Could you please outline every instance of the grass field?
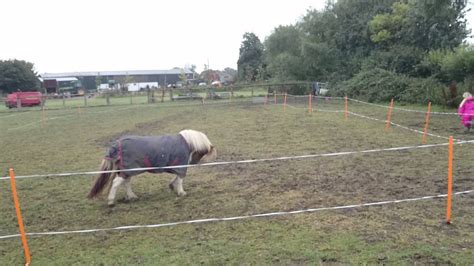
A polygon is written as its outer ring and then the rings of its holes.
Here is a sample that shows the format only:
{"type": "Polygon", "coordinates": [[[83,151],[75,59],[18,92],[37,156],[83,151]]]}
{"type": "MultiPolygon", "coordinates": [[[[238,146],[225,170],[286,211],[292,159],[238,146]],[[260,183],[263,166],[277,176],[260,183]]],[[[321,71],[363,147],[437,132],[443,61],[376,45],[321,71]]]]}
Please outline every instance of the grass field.
{"type": "MultiPolygon", "coordinates": [[[[366,264],[451,264],[470,265],[474,260],[474,195],[453,196],[453,225],[444,224],[446,199],[442,198],[386,205],[233,221],[182,225],[171,227],[49,236],[32,236],[28,238],[34,265],[123,265],[136,264],[155,265],[178,264],[318,264],[323,263],[366,264]]],[[[216,217],[227,217],[271,212],[346,205],[442,194],[446,193],[447,146],[431,148],[233,165],[190,168],[184,184],[187,196],[179,198],[166,187],[172,175],[143,174],[133,179],[132,183],[139,200],[130,202],[119,201],[114,208],[108,208],[104,199],[91,201],[85,198],[95,177],[84,175],[61,177],[18,179],[17,184],[26,232],[60,231],[164,223],[216,217]]],[[[0,112],[0,167],[3,177],[10,166],[14,168],[17,175],[23,175],[97,170],[108,144],[117,137],[126,134],[155,135],[177,133],[180,129],[191,128],[205,132],[218,150],[218,161],[225,161],[362,150],[417,145],[421,143],[421,135],[399,127],[385,131],[386,108],[350,102],[349,108],[352,112],[378,119],[382,122],[350,115],[347,121],[341,112],[325,112],[345,109],[342,100],[319,100],[312,105],[319,110],[308,114],[305,98],[292,97],[285,111],[281,105],[256,105],[245,102],[214,104],[132,104],[93,108],[46,110],[44,123],[41,122],[41,112],[0,112]]],[[[474,153],[472,144],[454,145],[454,192],[474,189],[472,160],[474,153]]],[[[8,181],[0,181],[0,235],[16,234],[18,230],[8,181]]],[[[444,137],[452,135],[457,139],[474,140],[474,133],[465,133],[459,124],[459,118],[451,115],[432,115],[429,132],[444,137]]],[[[0,239],[0,265],[19,265],[24,261],[20,238],[0,239]]],[[[394,110],[391,121],[418,130],[423,130],[425,118],[423,113],[394,110]]],[[[446,143],[446,138],[428,136],[427,144],[446,143]]],[[[407,108],[424,110],[424,106],[403,106],[407,108]]],[[[121,188],[118,199],[126,194],[121,188]]]]}

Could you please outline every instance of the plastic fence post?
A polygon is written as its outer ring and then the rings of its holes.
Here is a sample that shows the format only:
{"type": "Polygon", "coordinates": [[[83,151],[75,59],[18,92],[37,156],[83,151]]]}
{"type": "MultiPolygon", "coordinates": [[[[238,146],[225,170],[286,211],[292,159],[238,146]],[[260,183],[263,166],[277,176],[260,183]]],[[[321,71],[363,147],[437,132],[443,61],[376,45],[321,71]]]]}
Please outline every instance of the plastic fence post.
{"type": "Polygon", "coordinates": [[[309,113],[312,113],[312,96],[311,94],[307,95],[309,96],[308,99],[308,109],[309,113]]]}
{"type": "Polygon", "coordinates": [[[345,116],[345,120],[349,119],[348,118],[348,99],[346,95],[345,98],[345,110],[344,114],[345,116]]]}
{"type": "Polygon", "coordinates": [[[448,154],[448,184],[447,201],[446,218],[446,222],[447,224],[451,224],[451,217],[452,197],[452,173],[453,153],[453,138],[451,135],[449,139],[448,154]]]}
{"type": "Polygon", "coordinates": [[[277,102],[277,95],[275,91],[274,92],[274,103],[276,106],[277,102]]]}
{"type": "Polygon", "coordinates": [[[21,236],[22,243],[24,251],[25,259],[25,265],[29,265],[31,261],[30,253],[25,233],[22,217],[18,198],[17,193],[15,181],[14,170],[10,167],[9,172],[12,192],[14,204],[16,212],[18,223],[19,229],[21,236]]]}
{"type": "Polygon", "coordinates": [[[391,118],[394,102],[393,98],[392,97],[389,108],[387,115],[387,116],[386,128],[384,129],[388,130],[390,128],[391,122],[391,118]]]}
{"type": "Polygon", "coordinates": [[[424,144],[426,143],[426,139],[427,131],[429,126],[429,122],[431,109],[431,102],[429,102],[428,106],[428,110],[425,117],[425,124],[422,140],[422,144],[424,144]]]}
{"type": "Polygon", "coordinates": [[[286,107],[287,97],[287,93],[284,94],[284,95],[283,110],[286,111],[286,107]]]}

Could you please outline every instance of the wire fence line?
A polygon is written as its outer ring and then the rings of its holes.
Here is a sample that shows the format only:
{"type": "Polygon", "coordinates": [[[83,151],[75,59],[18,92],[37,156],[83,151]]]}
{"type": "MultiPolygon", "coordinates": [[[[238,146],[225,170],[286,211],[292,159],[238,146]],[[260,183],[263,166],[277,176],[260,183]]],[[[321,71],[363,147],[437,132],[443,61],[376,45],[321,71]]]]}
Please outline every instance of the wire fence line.
{"type": "MultiPolygon", "coordinates": [[[[134,171],[141,171],[160,170],[184,168],[216,166],[238,164],[244,164],[266,162],[287,160],[304,159],[323,157],[345,156],[350,155],[384,152],[388,152],[430,148],[448,146],[450,143],[441,143],[439,144],[433,144],[409,146],[373,149],[357,151],[350,151],[316,154],[312,154],[292,156],[277,157],[273,158],[252,159],[233,161],[226,161],[196,164],[181,165],[160,167],[150,167],[126,169],[103,171],[84,171],[80,172],[58,173],[16,176],[15,179],[50,177],[60,177],[84,175],[93,175],[105,173],[117,173],[127,171],[133,172],[134,171]]],[[[453,144],[470,144],[474,143],[474,139],[469,141],[458,141],[453,144]]],[[[0,180],[7,180],[11,177],[5,176],[0,178],[0,180]]]]}
{"type": "MultiPolygon", "coordinates": [[[[448,145],[448,143],[444,143],[440,144],[436,144],[387,148],[374,149],[361,151],[340,152],[321,154],[314,154],[294,156],[287,156],[274,158],[254,159],[235,161],[220,162],[206,163],[194,165],[167,166],[165,167],[152,167],[128,169],[105,171],[88,171],[65,173],[56,173],[32,175],[17,176],[14,178],[18,179],[42,177],[52,177],[80,175],[94,175],[104,173],[116,173],[124,171],[144,171],[165,169],[182,168],[205,166],[211,166],[237,164],[250,163],[273,161],[311,158],[322,157],[347,155],[361,153],[367,153],[388,151],[392,151],[413,149],[435,147],[448,145]]],[[[352,112],[347,113],[363,118],[381,122],[388,122],[380,119],[370,117],[352,112]]],[[[393,125],[416,133],[423,134],[424,132],[406,127],[392,122],[389,122],[393,125]]],[[[345,111],[339,110],[327,110],[315,108],[314,110],[324,112],[333,112],[340,113],[345,111]]],[[[473,143],[474,140],[470,141],[455,139],[456,144],[473,143]]],[[[427,133],[427,135],[444,139],[450,139],[447,137],[441,136],[430,133],[427,133]]],[[[9,179],[8,175],[0,178],[0,180],[5,180],[9,179]]],[[[300,108],[289,105],[286,105],[295,108],[300,108]]],[[[133,107],[127,107],[122,109],[128,109],[133,107]]],[[[65,115],[64,117],[68,117],[71,115],[65,115]]],[[[111,110],[103,110],[107,112],[111,110]]]]}
{"type": "MultiPolygon", "coordinates": [[[[64,231],[52,231],[32,233],[26,233],[27,236],[40,236],[63,235],[70,234],[91,233],[105,231],[109,231],[128,230],[150,228],[157,228],[175,226],[189,224],[197,224],[215,222],[234,221],[254,218],[271,217],[309,213],[324,211],[328,211],[350,209],[366,207],[386,205],[391,204],[395,204],[441,198],[446,198],[448,194],[440,194],[438,195],[426,196],[414,198],[382,201],[348,205],[305,209],[290,211],[281,211],[248,215],[219,218],[208,218],[175,222],[143,225],[134,225],[105,228],[88,229],[64,231]]],[[[474,193],[474,190],[469,190],[452,193],[456,196],[474,193]]],[[[6,239],[20,237],[20,234],[12,234],[10,235],[6,235],[0,236],[0,239],[6,239]]]]}

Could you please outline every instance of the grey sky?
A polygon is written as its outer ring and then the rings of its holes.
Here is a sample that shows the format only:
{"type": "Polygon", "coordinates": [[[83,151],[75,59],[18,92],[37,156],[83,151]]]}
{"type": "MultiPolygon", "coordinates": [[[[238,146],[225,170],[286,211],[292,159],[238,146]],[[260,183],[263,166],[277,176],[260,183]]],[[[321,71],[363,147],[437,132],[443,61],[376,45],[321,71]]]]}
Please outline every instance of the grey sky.
{"type": "MultiPolygon", "coordinates": [[[[240,0],[236,1],[198,0],[165,1],[151,0],[66,0],[7,0],[0,3],[1,16],[0,21],[2,36],[0,43],[0,59],[19,59],[33,62],[40,73],[49,72],[166,69],[194,64],[201,70],[208,61],[212,69],[235,68],[242,39],[244,32],[255,32],[262,41],[279,25],[294,24],[306,11],[309,7],[323,9],[325,1],[312,0],[276,1],[240,0]]],[[[474,11],[468,13],[468,20],[474,23],[474,11]]],[[[468,5],[474,9],[472,2],[468,5]]]]}

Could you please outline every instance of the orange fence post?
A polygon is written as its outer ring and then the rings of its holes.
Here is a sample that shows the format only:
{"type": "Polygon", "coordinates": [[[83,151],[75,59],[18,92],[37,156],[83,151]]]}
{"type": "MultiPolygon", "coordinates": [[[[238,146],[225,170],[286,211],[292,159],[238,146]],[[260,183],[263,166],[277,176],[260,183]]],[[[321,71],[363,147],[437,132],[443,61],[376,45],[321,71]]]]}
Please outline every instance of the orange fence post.
{"type": "Polygon", "coordinates": [[[429,126],[429,122],[431,109],[431,102],[429,102],[428,106],[428,110],[425,117],[425,125],[423,134],[422,139],[422,144],[424,144],[426,143],[426,139],[427,131],[429,126]]]}
{"type": "Polygon", "coordinates": [[[453,159],[453,138],[451,135],[449,139],[448,156],[448,184],[447,201],[446,218],[446,222],[447,224],[451,224],[451,220],[452,194],[452,171],[453,165],[452,167],[453,159]]]}
{"type": "Polygon", "coordinates": [[[346,95],[345,98],[345,110],[344,114],[345,116],[345,120],[349,119],[348,118],[348,99],[346,95]]]}
{"type": "Polygon", "coordinates": [[[287,93],[284,94],[283,107],[284,112],[286,109],[287,97],[287,93]]]}
{"type": "Polygon", "coordinates": [[[308,109],[309,113],[312,113],[312,96],[313,95],[309,94],[309,99],[308,97],[309,101],[308,103],[310,104],[308,105],[309,111],[308,109]]]}
{"type": "Polygon", "coordinates": [[[394,102],[393,98],[392,97],[389,108],[387,115],[387,117],[386,128],[384,129],[388,130],[390,128],[391,122],[391,116],[393,108],[394,102]]]}
{"type": "Polygon", "coordinates": [[[18,198],[17,194],[15,181],[14,170],[10,167],[9,171],[11,186],[16,213],[18,222],[19,229],[23,246],[25,258],[25,265],[29,265],[31,261],[30,253],[25,233],[22,217],[18,198]]]}

